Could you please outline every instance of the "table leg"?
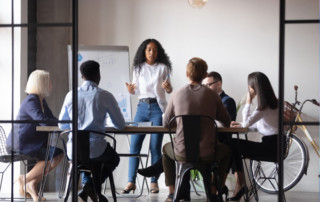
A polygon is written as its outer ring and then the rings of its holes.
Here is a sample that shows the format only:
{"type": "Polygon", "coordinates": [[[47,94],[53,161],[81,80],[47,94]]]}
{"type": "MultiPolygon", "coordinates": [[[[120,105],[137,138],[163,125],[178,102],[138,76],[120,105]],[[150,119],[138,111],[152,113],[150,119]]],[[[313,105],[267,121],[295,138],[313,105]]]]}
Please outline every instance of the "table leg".
{"type": "Polygon", "coordinates": [[[51,167],[51,163],[53,158],[53,155],[59,139],[59,135],[56,134],[60,134],[58,132],[52,131],[54,132],[50,132],[49,135],[47,145],[47,147],[45,159],[45,164],[43,172],[42,179],[39,190],[38,197],[38,201],[40,202],[42,198],[44,190],[44,189],[49,171],[47,173],[46,171],[51,167]],[[50,147],[52,144],[54,149],[50,156],[50,147]],[[55,138],[54,137],[56,135],[58,136],[55,138]],[[54,143],[54,138],[55,140],[55,142],[54,143]]]}

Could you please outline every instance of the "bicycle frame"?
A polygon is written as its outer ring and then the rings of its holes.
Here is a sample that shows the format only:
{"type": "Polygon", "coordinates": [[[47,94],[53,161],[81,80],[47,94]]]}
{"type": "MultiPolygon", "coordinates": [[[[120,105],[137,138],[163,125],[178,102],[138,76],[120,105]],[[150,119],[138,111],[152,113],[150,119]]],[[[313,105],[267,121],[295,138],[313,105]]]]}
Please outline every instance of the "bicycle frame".
{"type": "MultiPolygon", "coordinates": [[[[307,138],[309,140],[315,151],[319,158],[320,156],[319,145],[315,142],[313,138],[310,134],[305,125],[294,125],[295,127],[299,127],[303,132],[307,138]]],[[[301,112],[299,112],[296,117],[295,120],[295,122],[303,122],[302,118],[301,117],[301,112]]]]}
{"type": "MultiPolygon", "coordinates": [[[[296,107],[296,106],[301,104],[300,110],[299,108],[297,115],[295,119],[295,122],[299,122],[302,123],[303,121],[301,117],[302,109],[304,105],[306,102],[310,102],[318,106],[320,106],[318,102],[314,99],[310,100],[310,99],[305,100],[302,104],[301,103],[297,98],[298,96],[298,86],[296,85],[294,86],[295,94],[295,101],[293,104],[294,107],[296,107]]],[[[320,155],[319,146],[314,140],[307,129],[305,125],[292,125],[291,130],[290,128],[290,133],[294,133],[295,131],[294,127],[299,127],[303,132],[307,138],[310,142],[318,156],[320,159],[320,155]]]]}

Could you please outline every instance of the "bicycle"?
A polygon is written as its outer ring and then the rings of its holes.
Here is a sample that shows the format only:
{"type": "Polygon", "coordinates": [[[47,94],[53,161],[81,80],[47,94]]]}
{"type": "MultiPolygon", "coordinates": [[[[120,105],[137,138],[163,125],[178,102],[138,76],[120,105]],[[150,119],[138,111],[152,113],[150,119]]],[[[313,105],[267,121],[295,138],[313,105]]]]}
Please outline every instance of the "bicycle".
{"type": "MultiPolygon", "coordinates": [[[[302,179],[303,174],[307,174],[309,159],[309,152],[307,147],[303,140],[295,134],[297,128],[301,128],[303,132],[313,147],[319,158],[320,156],[319,147],[312,137],[307,129],[302,123],[298,125],[293,125],[284,127],[286,132],[286,136],[287,146],[283,163],[284,182],[283,186],[284,191],[288,191],[298,183],[302,179]]],[[[258,186],[258,188],[267,193],[274,194],[278,192],[278,164],[274,162],[268,162],[251,160],[251,164],[250,175],[252,181],[253,179],[258,186]],[[256,168],[260,166],[259,170],[256,168]]],[[[298,86],[294,86],[295,94],[295,102],[291,104],[287,102],[284,102],[284,121],[287,122],[301,123],[303,121],[301,117],[302,109],[305,103],[310,102],[318,106],[320,106],[319,102],[314,99],[308,99],[301,103],[301,102],[297,100],[297,94],[298,86]],[[301,104],[299,109],[295,108],[301,104]]]]}

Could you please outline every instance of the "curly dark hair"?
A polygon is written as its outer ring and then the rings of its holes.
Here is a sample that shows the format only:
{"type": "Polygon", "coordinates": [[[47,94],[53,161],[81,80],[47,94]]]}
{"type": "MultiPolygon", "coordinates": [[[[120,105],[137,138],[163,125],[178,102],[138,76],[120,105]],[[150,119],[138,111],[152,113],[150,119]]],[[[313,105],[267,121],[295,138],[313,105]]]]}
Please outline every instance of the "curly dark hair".
{"type": "Polygon", "coordinates": [[[156,62],[161,63],[162,63],[167,66],[167,67],[170,73],[172,70],[171,62],[168,55],[166,53],[159,41],[158,41],[155,39],[146,39],[146,40],[142,42],[137,51],[135,55],[133,66],[133,68],[138,70],[139,73],[141,69],[141,64],[145,62],[146,61],[145,52],[147,45],[152,42],[155,43],[158,49],[158,53],[157,57],[156,62]]]}

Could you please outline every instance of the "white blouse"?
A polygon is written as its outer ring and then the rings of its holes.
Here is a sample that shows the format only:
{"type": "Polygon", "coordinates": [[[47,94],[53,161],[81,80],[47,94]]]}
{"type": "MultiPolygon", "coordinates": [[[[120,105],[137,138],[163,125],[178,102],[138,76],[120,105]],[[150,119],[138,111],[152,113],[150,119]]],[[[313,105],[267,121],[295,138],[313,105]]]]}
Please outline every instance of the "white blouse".
{"type": "Polygon", "coordinates": [[[138,72],[138,69],[133,71],[133,78],[132,83],[136,84],[135,94],[138,94],[138,98],[140,99],[147,98],[156,98],[160,108],[161,108],[162,112],[164,112],[167,105],[167,103],[165,95],[165,91],[162,87],[162,83],[167,79],[168,82],[170,82],[169,70],[168,70],[167,66],[161,63],[156,63],[152,65],[146,64],[148,63],[143,63],[140,72],[138,72]]]}
{"type": "Polygon", "coordinates": [[[274,134],[278,134],[278,108],[276,109],[268,109],[270,108],[260,111],[262,110],[255,109],[251,114],[251,104],[246,104],[243,109],[242,114],[243,118],[242,127],[250,127],[255,128],[259,131],[258,132],[265,136],[274,135],[274,134]]]}

